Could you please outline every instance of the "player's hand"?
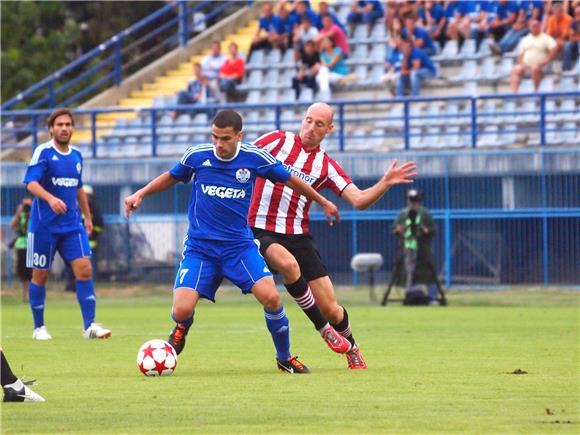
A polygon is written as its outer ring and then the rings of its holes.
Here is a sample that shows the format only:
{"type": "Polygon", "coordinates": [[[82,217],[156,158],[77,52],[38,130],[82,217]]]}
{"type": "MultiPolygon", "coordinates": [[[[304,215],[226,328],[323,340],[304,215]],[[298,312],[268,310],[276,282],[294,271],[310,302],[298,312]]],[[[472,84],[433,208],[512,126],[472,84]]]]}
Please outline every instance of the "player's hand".
{"type": "Polygon", "coordinates": [[[330,201],[326,201],[322,207],[324,213],[330,226],[334,226],[334,221],[336,221],[336,223],[340,223],[340,215],[338,209],[335,204],[330,201]],[[333,222],[333,218],[334,216],[334,220],[333,222]]]}
{"type": "Polygon", "coordinates": [[[138,193],[134,193],[126,198],[124,202],[125,202],[125,209],[126,217],[129,218],[132,212],[136,210],[140,205],[142,201],[142,196],[137,194],[138,193]]]}
{"type": "Polygon", "coordinates": [[[67,207],[65,203],[60,199],[55,197],[52,197],[48,202],[52,210],[57,214],[62,214],[66,213],[67,209],[67,207]]]}
{"type": "Polygon", "coordinates": [[[397,166],[398,161],[399,160],[395,159],[387,171],[384,176],[385,180],[391,185],[402,184],[406,184],[413,183],[415,178],[417,174],[416,169],[416,164],[413,162],[407,162],[401,165],[402,166],[397,166]]]}
{"type": "Polygon", "coordinates": [[[89,236],[92,235],[94,227],[93,226],[92,219],[86,218],[84,218],[84,224],[86,231],[89,236]]]}

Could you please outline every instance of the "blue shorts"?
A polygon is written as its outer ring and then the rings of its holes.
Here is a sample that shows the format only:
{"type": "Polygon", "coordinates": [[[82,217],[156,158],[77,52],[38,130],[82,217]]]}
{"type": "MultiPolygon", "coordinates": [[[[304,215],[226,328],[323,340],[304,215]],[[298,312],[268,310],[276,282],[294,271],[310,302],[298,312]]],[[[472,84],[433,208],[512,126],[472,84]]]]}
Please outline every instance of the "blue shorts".
{"type": "Polygon", "coordinates": [[[51,233],[47,231],[43,231],[29,232],[27,240],[27,254],[26,263],[27,267],[37,269],[46,270],[50,269],[55,253],[58,251],[62,257],[67,263],[79,258],[90,257],[91,253],[90,245],[86,231],[83,226],[80,230],[64,233],[51,233]]]}
{"type": "Polygon", "coordinates": [[[188,239],[185,243],[184,257],[181,263],[175,279],[174,289],[179,288],[190,288],[195,290],[203,297],[215,302],[215,294],[224,277],[228,279],[242,290],[244,294],[250,293],[252,288],[256,282],[265,277],[272,275],[259,251],[257,243],[253,240],[232,242],[228,241],[207,241],[201,240],[193,241],[188,239]]]}

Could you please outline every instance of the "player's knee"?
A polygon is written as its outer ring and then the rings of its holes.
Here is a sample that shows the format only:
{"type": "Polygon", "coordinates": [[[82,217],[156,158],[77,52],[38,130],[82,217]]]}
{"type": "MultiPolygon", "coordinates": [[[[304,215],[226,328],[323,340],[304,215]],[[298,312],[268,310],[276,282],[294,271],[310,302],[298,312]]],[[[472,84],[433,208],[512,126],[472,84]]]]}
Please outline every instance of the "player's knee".
{"type": "Polygon", "coordinates": [[[334,304],[329,304],[321,307],[324,317],[330,322],[336,324],[340,322],[343,317],[343,311],[341,307],[336,303],[332,303],[334,304]]]}
{"type": "Polygon", "coordinates": [[[274,311],[280,308],[281,304],[281,299],[279,295],[276,291],[275,291],[268,294],[263,298],[262,298],[261,302],[265,309],[269,311],[274,311]]]}
{"type": "Polygon", "coordinates": [[[48,280],[49,272],[50,271],[46,270],[33,269],[32,276],[32,282],[37,285],[42,286],[44,286],[48,280]]]}
{"type": "Polygon", "coordinates": [[[77,280],[80,280],[85,281],[91,279],[92,275],[92,266],[90,262],[80,265],[78,265],[75,269],[74,273],[77,280]]]}
{"type": "Polygon", "coordinates": [[[189,318],[193,311],[191,304],[184,302],[174,301],[172,310],[174,319],[178,321],[183,321],[189,318]]]}
{"type": "Polygon", "coordinates": [[[279,262],[279,267],[282,274],[285,282],[295,282],[300,276],[300,269],[298,264],[295,258],[291,256],[284,258],[279,262]]]}

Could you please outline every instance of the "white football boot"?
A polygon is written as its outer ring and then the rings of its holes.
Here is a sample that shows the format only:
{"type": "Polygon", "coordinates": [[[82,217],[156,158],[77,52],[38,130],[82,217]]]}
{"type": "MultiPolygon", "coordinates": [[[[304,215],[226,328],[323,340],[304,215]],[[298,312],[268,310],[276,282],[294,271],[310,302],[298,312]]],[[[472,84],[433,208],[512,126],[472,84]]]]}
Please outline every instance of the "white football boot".
{"type": "Polygon", "coordinates": [[[42,326],[34,329],[33,333],[32,338],[36,340],[50,340],[53,338],[52,337],[48,332],[44,325],[42,326]]]}
{"type": "Polygon", "coordinates": [[[45,399],[25,385],[21,380],[18,380],[14,383],[3,387],[4,396],[3,401],[6,402],[45,402],[45,399]]]}
{"type": "Polygon", "coordinates": [[[99,324],[93,322],[84,332],[83,334],[86,339],[106,339],[110,337],[113,333],[108,329],[104,328],[99,324]]]}

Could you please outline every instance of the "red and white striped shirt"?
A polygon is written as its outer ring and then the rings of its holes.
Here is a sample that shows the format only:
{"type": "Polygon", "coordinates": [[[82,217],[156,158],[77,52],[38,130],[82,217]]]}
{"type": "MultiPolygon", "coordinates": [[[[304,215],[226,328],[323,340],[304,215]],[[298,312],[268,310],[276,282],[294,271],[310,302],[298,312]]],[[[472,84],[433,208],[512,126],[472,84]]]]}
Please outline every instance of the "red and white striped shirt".
{"type": "MultiPolygon", "coordinates": [[[[268,151],[277,159],[282,162],[285,168],[293,175],[297,176],[318,191],[328,187],[338,195],[353,181],[340,166],[319,147],[312,150],[304,149],[300,137],[292,133],[278,130],[263,135],[254,142],[255,145],[268,151]]],[[[249,212],[248,222],[249,226],[283,234],[308,234],[309,217],[308,212],[312,201],[294,191],[282,183],[274,183],[262,178],[257,177],[249,212]]]]}

